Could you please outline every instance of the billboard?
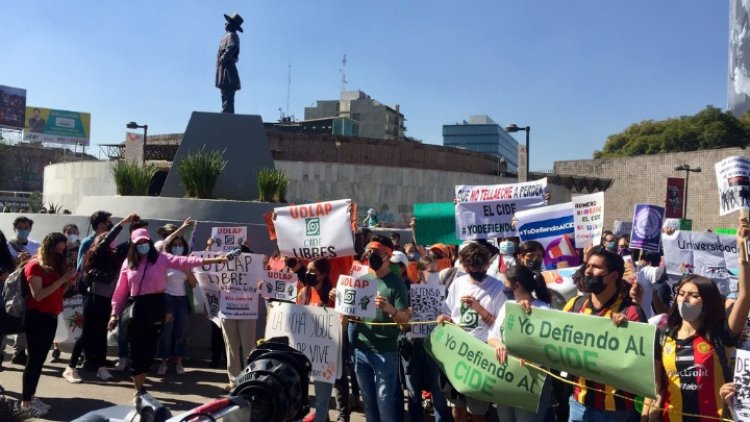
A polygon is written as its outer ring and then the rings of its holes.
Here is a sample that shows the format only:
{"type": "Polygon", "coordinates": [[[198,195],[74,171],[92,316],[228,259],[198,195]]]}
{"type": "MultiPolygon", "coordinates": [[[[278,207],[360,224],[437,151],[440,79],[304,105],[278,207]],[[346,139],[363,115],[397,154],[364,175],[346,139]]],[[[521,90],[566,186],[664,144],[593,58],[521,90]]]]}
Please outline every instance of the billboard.
{"type": "Polygon", "coordinates": [[[38,107],[26,107],[25,115],[24,136],[24,140],[31,142],[40,142],[73,145],[81,145],[88,146],[90,137],[90,114],[88,113],[42,108],[38,107]]]}
{"type": "Polygon", "coordinates": [[[26,90],[2,85],[0,85],[0,127],[6,127],[18,129],[23,129],[26,104],[26,90]]]}

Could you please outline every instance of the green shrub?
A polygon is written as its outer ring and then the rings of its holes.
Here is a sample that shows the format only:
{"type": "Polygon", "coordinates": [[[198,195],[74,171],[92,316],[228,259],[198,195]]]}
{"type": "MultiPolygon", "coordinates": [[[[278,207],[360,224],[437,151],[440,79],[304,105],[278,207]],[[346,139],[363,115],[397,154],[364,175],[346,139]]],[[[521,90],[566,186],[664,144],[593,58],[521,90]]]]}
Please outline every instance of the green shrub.
{"type": "Polygon", "coordinates": [[[219,175],[223,172],[227,163],[223,157],[225,150],[220,152],[215,150],[206,151],[204,146],[199,152],[191,152],[178,164],[177,169],[183,183],[187,197],[206,199],[212,198],[212,193],[219,175]]]}
{"type": "Polygon", "coordinates": [[[261,169],[258,173],[257,177],[259,196],[259,200],[263,202],[275,202],[282,203],[286,202],[286,192],[288,184],[288,179],[282,170],[278,169],[261,169]]]}
{"type": "Polygon", "coordinates": [[[118,194],[124,196],[147,196],[149,186],[153,177],[156,173],[158,169],[156,165],[152,164],[142,164],[134,162],[124,161],[120,161],[112,168],[118,194]]]}

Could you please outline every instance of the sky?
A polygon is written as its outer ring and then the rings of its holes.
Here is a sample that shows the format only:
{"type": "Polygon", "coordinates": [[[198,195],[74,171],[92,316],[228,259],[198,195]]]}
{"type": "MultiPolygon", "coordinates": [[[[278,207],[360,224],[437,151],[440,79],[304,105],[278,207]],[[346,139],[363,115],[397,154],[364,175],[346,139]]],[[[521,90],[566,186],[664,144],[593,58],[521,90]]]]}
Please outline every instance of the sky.
{"type": "MultiPolygon", "coordinates": [[[[3,0],[1,17],[3,40],[0,44],[0,84],[27,89],[27,105],[91,113],[91,145],[123,142],[128,121],[149,125],[149,134],[183,132],[192,111],[220,111],[220,91],[214,87],[215,58],[224,29],[223,13],[239,13],[244,19],[239,67],[242,88],[236,95],[236,113],[261,115],[264,121],[277,121],[281,111],[302,120],[305,108],[320,100],[338,99],[342,86],[340,68],[345,53],[347,89],[364,91],[379,102],[399,106],[406,119],[407,135],[432,144],[442,144],[442,125],[458,123],[474,114],[486,114],[503,126],[512,123],[531,127],[531,170],[551,170],[555,160],[588,159],[612,135],[639,121],[693,114],[710,105],[725,109],[727,99],[728,1],[685,0],[670,2],[647,0],[407,0],[346,1],[342,0],[254,0],[106,1],[3,0]]],[[[98,146],[88,150],[97,156],[98,146]]],[[[516,138],[524,142],[523,131],[516,138]]]]}

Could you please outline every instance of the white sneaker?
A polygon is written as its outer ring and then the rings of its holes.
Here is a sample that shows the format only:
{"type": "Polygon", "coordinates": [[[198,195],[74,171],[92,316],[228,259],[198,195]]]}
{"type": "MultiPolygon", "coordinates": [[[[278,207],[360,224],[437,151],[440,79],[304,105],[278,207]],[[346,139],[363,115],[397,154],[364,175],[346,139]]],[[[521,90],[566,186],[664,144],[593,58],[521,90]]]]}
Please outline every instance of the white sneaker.
{"type": "Polygon", "coordinates": [[[113,377],[105,367],[100,367],[97,372],[97,377],[102,380],[104,381],[108,381],[112,379],[113,377]]]}
{"type": "Polygon", "coordinates": [[[162,362],[159,367],[157,371],[157,375],[160,376],[165,376],[167,372],[167,364],[166,362],[162,362]]]}
{"type": "Polygon", "coordinates": [[[181,363],[177,363],[175,367],[175,373],[178,375],[183,375],[185,374],[185,370],[182,364],[181,363]]]}
{"type": "Polygon", "coordinates": [[[63,373],[63,375],[62,375],[64,379],[71,383],[80,383],[83,381],[82,380],[79,375],[77,370],[75,368],[67,367],[63,373]]]}
{"type": "Polygon", "coordinates": [[[128,370],[128,366],[129,362],[127,357],[124,357],[120,358],[116,365],[114,369],[116,371],[124,371],[128,370]]]}
{"type": "Polygon", "coordinates": [[[49,411],[49,409],[41,407],[34,406],[33,402],[27,407],[23,407],[19,400],[18,408],[18,412],[22,415],[32,418],[40,418],[46,416],[49,411]]]}
{"type": "Polygon", "coordinates": [[[44,402],[36,397],[34,397],[31,402],[32,406],[48,410],[51,409],[51,405],[48,404],[44,402]]]}

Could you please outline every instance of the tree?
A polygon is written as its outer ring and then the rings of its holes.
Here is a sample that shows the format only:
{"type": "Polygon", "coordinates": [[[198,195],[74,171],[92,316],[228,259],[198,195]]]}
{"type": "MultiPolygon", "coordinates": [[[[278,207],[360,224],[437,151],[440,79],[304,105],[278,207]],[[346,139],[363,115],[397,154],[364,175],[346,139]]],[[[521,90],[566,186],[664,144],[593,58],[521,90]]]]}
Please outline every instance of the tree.
{"type": "Polygon", "coordinates": [[[659,121],[647,120],[631,125],[622,132],[608,137],[602,149],[594,151],[594,158],[601,158],[642,155],[736,147],[746,148],[750,143],[750,111],[739,119],[727,111],[726,113],[716,107],[708,106],[693,116],[683,116],[659,121]]]}

